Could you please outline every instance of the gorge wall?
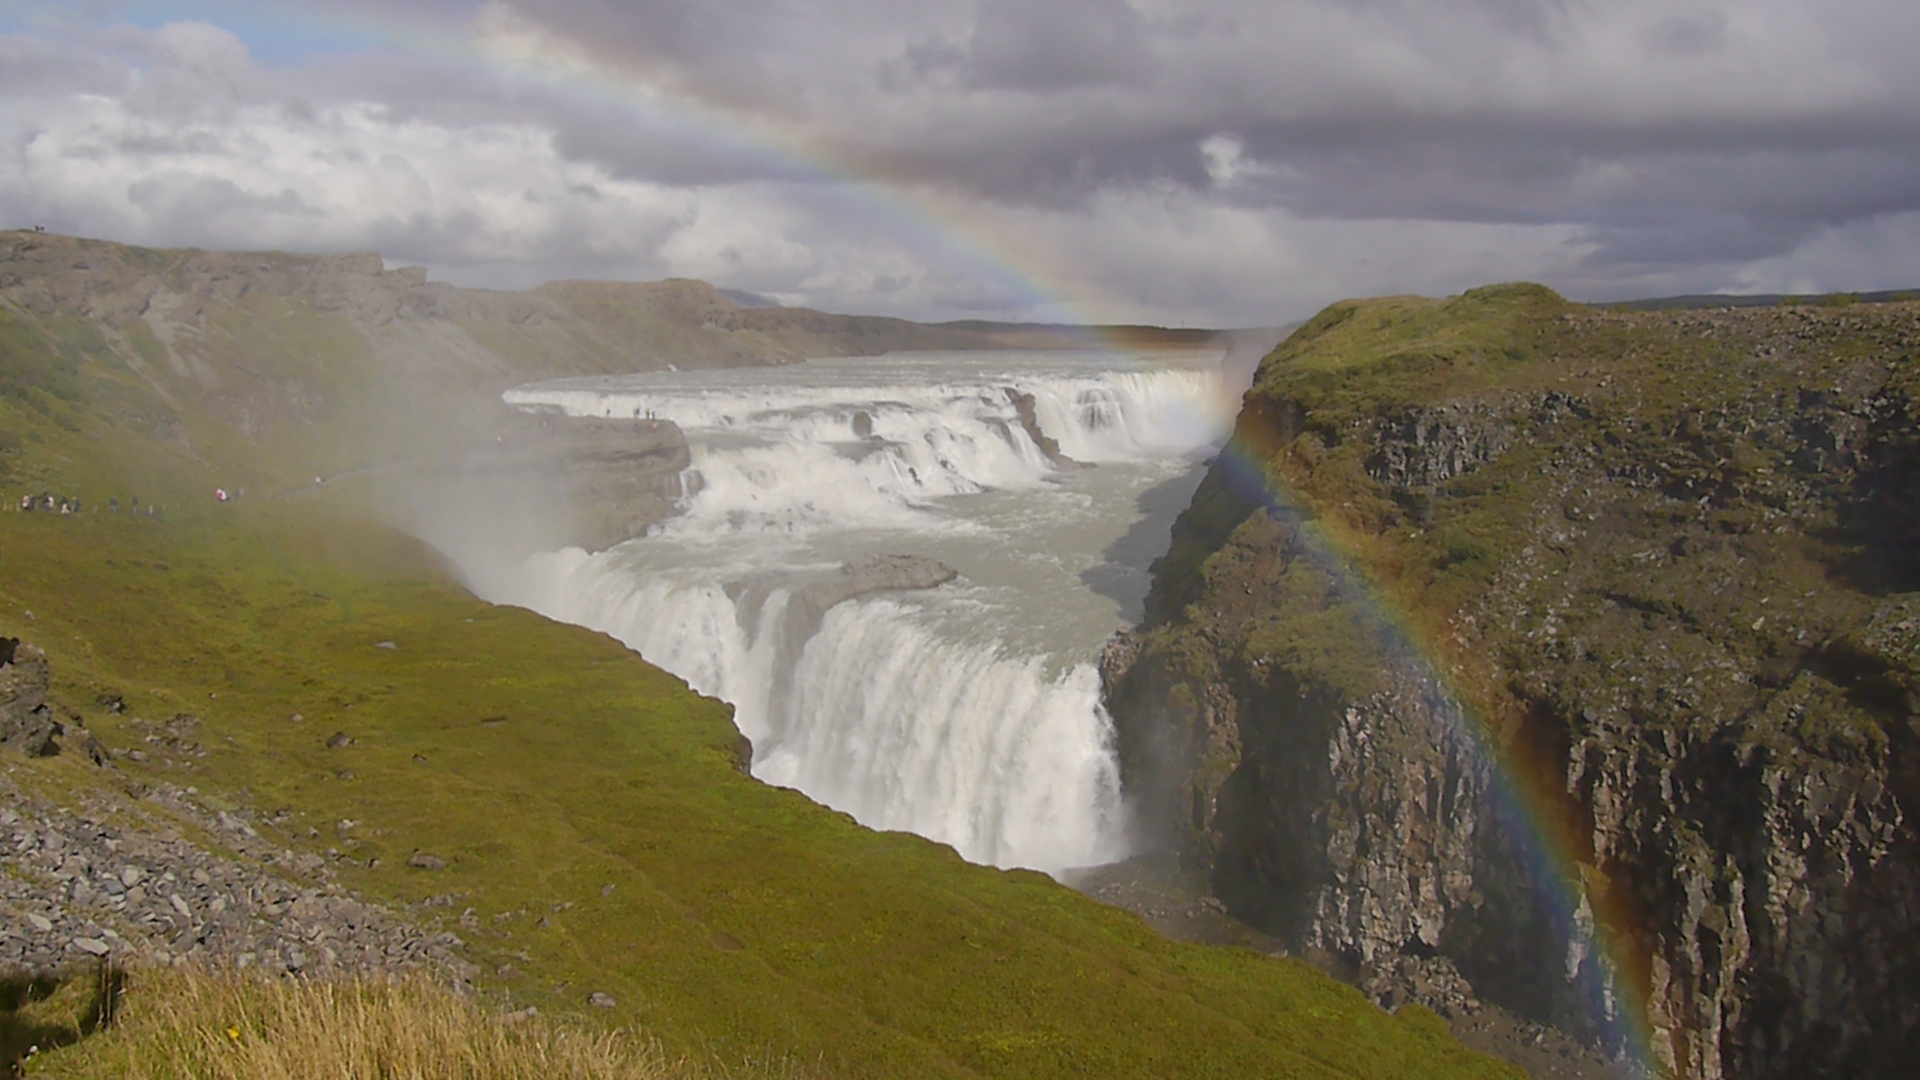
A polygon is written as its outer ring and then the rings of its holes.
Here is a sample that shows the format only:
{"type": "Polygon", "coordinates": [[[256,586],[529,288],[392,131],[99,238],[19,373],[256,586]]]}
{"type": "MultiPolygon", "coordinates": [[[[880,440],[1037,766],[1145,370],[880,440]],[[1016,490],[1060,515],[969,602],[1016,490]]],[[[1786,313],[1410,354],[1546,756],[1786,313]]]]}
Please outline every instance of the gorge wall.
{"type": "Polygon", "coordinates": [[[1920,303],[1640,313],[1577,307],[1538,287],[1507,285],[1440,302],[1404,298],[1334,305],[1295,333],[1263,362],[1233,437],[1177,526],[1140,628],[1115,639],[1103,668],[1128,792],[1149,839],[1205,872],[1231,911],[1353,975],[1385,1001],[1466,978],[1478,996],[1615,1048],[1644,1022],[1655,1061],[1683,1077],[1897,1076],[1920,1059],[1920,958],[1907,946],[1920,884],[1914,816],[1920,795],[1920,303]]]}

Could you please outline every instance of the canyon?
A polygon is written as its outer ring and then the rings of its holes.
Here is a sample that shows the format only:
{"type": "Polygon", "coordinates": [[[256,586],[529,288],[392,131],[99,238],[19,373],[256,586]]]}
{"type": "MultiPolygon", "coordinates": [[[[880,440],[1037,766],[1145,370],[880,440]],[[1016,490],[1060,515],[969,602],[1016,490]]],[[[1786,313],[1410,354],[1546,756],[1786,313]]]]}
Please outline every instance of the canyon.
{"type": "Polygon", "coordinates": [[[1906,303],[1646,312],[1579,307],[1535,286],[1504,286],[1437,302],[1404,298],[1343,303],[1322,312],[1263,362],[1230,443],[1203,481],[1157,569],[1144,623],[1111,643],[1102,668],[1128,794],[1157,846],[1205,877],[1228,910],[1391,1001],[1422,997],[1445,1012],[1473,994],[1684,1077],[1899,1076],[1920,1054],[1920,967],[1904,946],[1920,876],[1915,840],[1917,627],[1915,375],[1920,374],[1920,305],[1906,303]]]}

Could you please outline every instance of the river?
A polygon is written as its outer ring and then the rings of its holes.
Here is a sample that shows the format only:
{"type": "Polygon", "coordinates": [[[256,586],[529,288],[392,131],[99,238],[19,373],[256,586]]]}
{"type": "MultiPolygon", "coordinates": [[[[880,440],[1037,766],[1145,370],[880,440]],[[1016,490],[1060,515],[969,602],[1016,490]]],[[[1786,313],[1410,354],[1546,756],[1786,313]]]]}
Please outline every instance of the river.
{"type": "Polygon", "coordinates": [[[535,555],[508,573],[473,582],[483,596],[609,633],[701,691],[728,701],[755,749],[751,771],[765,782],[794,787],[874,828],[908,830],[952,845],[969,861],[1054,871],[1126,857],[1130,837],[1094,662],[1109,635],[1139,615],[1151,561],[1233,417],[1217,352],[1152,355],[1079,352],[912,353],[781,366],[554,381],[510,390],[510,405],[577,416],[670,419],[684,430],[692,453],[680,513],[645,536],[597,554],[571,549],[535,555]],[[865,555],[911,555],[941,561],[960,576],[936,588],[865,593],[821,610],[798,599],[809,584],[833,581],[844,564],[865,555]]]}

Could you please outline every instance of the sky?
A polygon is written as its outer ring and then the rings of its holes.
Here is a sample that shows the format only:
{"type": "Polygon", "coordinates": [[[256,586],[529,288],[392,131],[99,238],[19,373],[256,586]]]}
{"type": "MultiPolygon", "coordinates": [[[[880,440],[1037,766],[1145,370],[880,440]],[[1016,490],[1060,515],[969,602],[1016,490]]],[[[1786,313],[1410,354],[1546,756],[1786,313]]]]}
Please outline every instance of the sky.
{"type": "Polygon", "coordinates": [[[1694,293],[1920,288],[1920,4],[1910,0],[514,0],[330,0],[326,3],[0,0],[0,227],[26,225],[144,245],[379,253],[457,284],[520,289],[551,279],[696,277],[806,307],[922,318],[1056,319],[1276,326],[1342,297],[1407,292],[1442,295],[1494,281],[1539,280],[1578,300],[1694,293]]]}

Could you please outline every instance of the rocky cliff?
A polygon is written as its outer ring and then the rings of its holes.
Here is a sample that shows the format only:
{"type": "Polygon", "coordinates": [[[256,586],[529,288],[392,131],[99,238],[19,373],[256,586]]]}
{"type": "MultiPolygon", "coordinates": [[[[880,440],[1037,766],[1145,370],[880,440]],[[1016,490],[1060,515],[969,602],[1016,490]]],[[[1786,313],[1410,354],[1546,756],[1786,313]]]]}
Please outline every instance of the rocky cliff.
{"type": "Polygon", "coordinates": [[[42,755],[54,748],[58,727],[46,698],[48,686],[47,663],[44,652],[30,644],[25,644],[14,638],[0,638],[0,747],[32,756],[42,755]]]}
{"type": "Polygon", "coordinates": [[[1127,787],[1149,837],[1206,873],[1231,910],[1392,999],[1476,995],[1623,1051],[1643,1024],[1654,1061],[1682,1077],[1897,1076],[1920,1059],[1920,958],[1906,945],[1920,891],[1920,746],[1920,304],[1661,312],[1608,311],[1571,305],[1541,288],[1512,285],[1437,302],[1406,298],[1334,305],[1288,339],[1263,362],[1233,437],[1179,523],[1140,628],[1115,641],[1104,666],[1127,787]]]}

